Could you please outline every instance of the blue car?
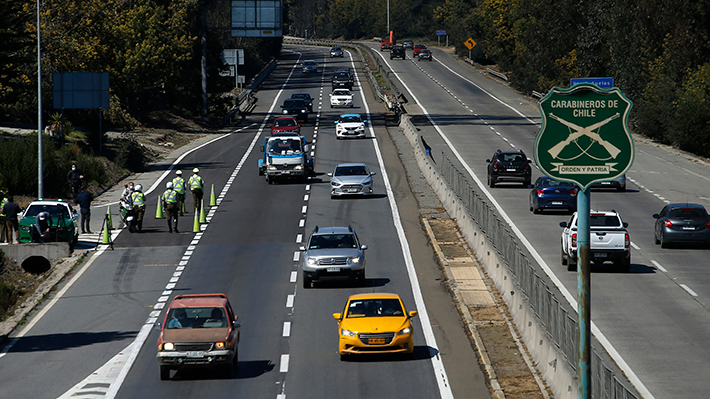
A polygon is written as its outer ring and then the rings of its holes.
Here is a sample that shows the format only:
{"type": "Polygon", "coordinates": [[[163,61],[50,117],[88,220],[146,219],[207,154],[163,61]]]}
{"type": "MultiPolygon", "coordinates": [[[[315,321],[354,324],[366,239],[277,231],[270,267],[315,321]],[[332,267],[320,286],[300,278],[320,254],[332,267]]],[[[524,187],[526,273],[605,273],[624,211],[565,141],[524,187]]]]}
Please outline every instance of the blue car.
{"type": "Polygon", "coordinates": [[[542,176],[537,179],[530,193],[530,210],[534,213],[539,213],[545,210],[566,210],[570,212],[575,212],[577,207],[577,197],[578,189],[576,185],[572,183],[559,181],[546,176],[542,176]]]}

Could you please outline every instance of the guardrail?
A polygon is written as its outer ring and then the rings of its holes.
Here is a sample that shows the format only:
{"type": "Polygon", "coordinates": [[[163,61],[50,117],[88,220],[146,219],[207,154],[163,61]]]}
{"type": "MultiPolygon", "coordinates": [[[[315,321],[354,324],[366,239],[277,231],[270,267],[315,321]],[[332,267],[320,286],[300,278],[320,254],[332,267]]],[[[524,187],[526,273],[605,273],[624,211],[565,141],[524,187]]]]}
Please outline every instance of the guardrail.
{"type": "Polygon", "coordinates": [[[225,125],[232,122],[237,115],[249,112],[256,102],[255,93],[274,69],[276,68],[277,64],[276,60],[272,59],[257,75],[253,77],[250,83],[245,90],[244,90],[238,95],[234,106],[223,118],[223,122],[225,125]]]}

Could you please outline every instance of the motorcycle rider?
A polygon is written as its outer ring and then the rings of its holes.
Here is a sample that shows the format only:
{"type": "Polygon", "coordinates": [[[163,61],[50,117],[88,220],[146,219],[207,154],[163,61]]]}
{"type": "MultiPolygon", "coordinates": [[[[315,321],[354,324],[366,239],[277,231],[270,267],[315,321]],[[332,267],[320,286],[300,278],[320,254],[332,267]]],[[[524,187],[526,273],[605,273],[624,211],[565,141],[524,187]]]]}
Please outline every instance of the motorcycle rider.
{"type": "Polygon", "coordinates": [[[174,187],[172,182],[166,182],[166,190],[163,194],[162,199],[163,204],[162,205],[165,210],[167,214],[167,220],[170,234],[173,232],[173,226],[176,233],[178,233],[178,216],[178,195],[174,187]]]}
{"type": "Polygon", "coordinates": [[[145,212],[145,196],[142,190],[143,188],[141,184],[139,184],[134,186],[134,191],[131,196],[132,203],[134,208],[134,214],[136,218],[136,226],[138,231],[142,231],[142,225],[143,219],[145,212]]]}
{"type": "Polygon", "coordinates": [[[186,182],[182,177],[182,170],[178,170],[175,172],[176,176],[172,181],[173,187],[177,194],[178,206],[180,216],[184,216],[184,210],[185,192],[186,194],[185,186],[186,182]]]}

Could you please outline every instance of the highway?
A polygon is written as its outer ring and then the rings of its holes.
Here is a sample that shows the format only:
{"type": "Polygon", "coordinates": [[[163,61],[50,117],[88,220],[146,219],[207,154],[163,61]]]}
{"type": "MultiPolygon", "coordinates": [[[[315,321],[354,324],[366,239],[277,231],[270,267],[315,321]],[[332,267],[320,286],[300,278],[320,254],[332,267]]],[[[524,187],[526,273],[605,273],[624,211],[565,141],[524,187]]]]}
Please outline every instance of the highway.
{"type": "MultiPolygon", "coordinates": [[[[710,330],[710,274],[707,270],[708,249],[681,247],[661,250],[653,241],[653,217],[668,202],[694,202],[709,207],[710,170],[707,164],[678,152],[661,148],[653,143],[636,138],[636,159],[628,173],[627,192],[592,191],[591,209],[607,210],[616,209],[628,225],[633,247],[631,273],[616,273],[608,267],[592,267],[592,321],[638,377],[648,398],[703,398],[710,387],[710,380],[697,377],[710,369],[710,350],[702,343],[710,330]]],[[[414,62],[408,54],[407,60],[390,60],[385,52],[383,59],[392,69],[410,103],[405,106],[434,154],[451,153],[446,141],[450,142],[481,182],[486,182],[486,159],[491,158],[495,150],[522,149],[532,159],[535,136],[539,132],[540,115],[534,102],[497,82],[478,74],[443,51],[434,48],[434,62],[414,62]]],[[[560,221],[569,221],[569,215],[564,213],[536,215],[529,211],[529,189],[516,185],[501,184],[493,189],[482,187],[492,201],[497,202],[571,295],[576,298],[576,274],[568,271],[560,263],[560,221]]],[[[541,172],[534,170],[533,181],[541,172]]]]}
{"type": "Polygon", "coordinates": [[[384,129],[382,110],[367,86],[355,87],[355,109],[343,111],[329,109],[330,76],[336,68],[353,66],[349,58],[333,61],[327,58],[327,48],[285,46],[280,64],[259,92],[258,108],[234,130],[214,133],[215,141],[185,156],[176,167],[186,171],[198,166],[208,188],[213,183],[220,197],[219,205],[208,210],[208,223],[201,233],[192,233],[192,199],[187,199],[189,213],[180,219],[180,234],[168,234],[165,220],[153,219],[159,189],[147,196],[148,207],[143,233],[120,232],[112,250],[104,248],[90,256],[42,303],[9,346],[0,351],[0,398],[102,397],[135,398],[209,397],[292,398],[342,397],[347,398],[388,397],[491,397],[450,295],[441,285],[439,272],[419,224],[419,215],[396,152],[384,129]],[[156,354],[157,333],[152,324],[163,319],[162,309],[175,294],[219,292],[226,293],[242,324],[238,371],[233,379],[217,378],[210,371],[186,370],[175,373],[171,381],[159,381],[156,354]],[[349,294],[380,291],[400,293],[408,309],[420,311],[415,321],[415,351],[413,360],[388,357],[342,362],[337,353],[337,328],[331,314],[341,311],[349,294]],[[269,185],[257,172],[259,149],[268,124],[285,98],[304,90],[324,102],[313,104],[321,118],[312,116],[302,130],[313,146],[316,175],[307,181],[269,185]],[[315,226],[351,225],[367,246],[367,279],[364,288],[337,283],[303,289],[298,266],[299,248],[315,226]],[[330,200],[327,173],[339,162],[365,162],[375,172],[375,195],[371,198],[330,200]],[[363,100],[377,106],[368,117],[373,127],[366,139],[335,141],[333,122],[340,113],[370,114],[363,100]],[[321,64],[318,74],[302,74],[296,63],[312,58],[321,64]]]}

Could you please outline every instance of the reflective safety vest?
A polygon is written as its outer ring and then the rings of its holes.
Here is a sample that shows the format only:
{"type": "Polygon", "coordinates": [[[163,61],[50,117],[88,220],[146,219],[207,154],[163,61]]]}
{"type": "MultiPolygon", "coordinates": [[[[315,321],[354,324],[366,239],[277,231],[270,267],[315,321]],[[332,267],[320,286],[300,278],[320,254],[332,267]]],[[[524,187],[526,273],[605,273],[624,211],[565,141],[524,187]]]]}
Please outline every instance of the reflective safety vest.
{"type": "Polygon", "coordinates": [[[168,189],[164,192],[163,197],[163,201],[167,204],[177,203],[177,194],[176,190],[172,189],[168,189]]]}
{"type": "Polygon", "coordinates": [[[202,189],[203,185],[203,181],[201,177],[200,176],[195,174],[190,177],[188,183],[190,187],[191,190],[200,189],[202,189]]]}
{"type": "Polygon", "coordinates": [[[145,202],[145,197],[143,193],[141,192],[134,192],[131,197],[132,199],[133,206],[136,207],[144,206],[145,202]]]}
{"type": "Polygon", "coordinates": [[[0,216],[6,216],[2,213],[2,209],[4,206],[8,201],[8,199],[7,198],[3,198],[0,202],[0,216]]]}
{"type": "Polygon", "coordinates": [[[174,190],[179,194],[184,194],[185,192],[185,180],[181,177],[177,176],[179,177],[175,177],[172,181],[174,190]]]}

